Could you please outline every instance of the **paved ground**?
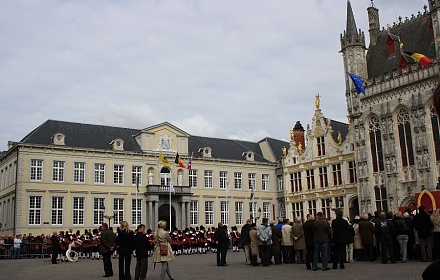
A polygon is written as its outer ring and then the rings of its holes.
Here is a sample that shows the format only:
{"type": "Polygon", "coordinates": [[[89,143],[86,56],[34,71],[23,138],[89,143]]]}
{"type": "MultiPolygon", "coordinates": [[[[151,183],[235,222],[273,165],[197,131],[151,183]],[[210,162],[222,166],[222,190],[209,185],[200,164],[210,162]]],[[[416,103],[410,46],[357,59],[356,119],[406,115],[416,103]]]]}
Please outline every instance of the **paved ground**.
{"type": "MultiPolygon", "coordinates": [[[[247,279],[321,279],[330,280],[353,279],[384,279],[388,280],[399,279],[421,279],[421,274],[428,264],[417,261],[411,261],[407,263],[388,264],[384,265],[379,262],[370,263],[358,262],[346,264],[346,270],[315,271],[307,271],[305,265],[292,264],[286,265],[272,265],[268,267],[254,267],[244,264],[244,252],[233,252],[229,250],[227,257],[228,267],[216,267],[216,254],[210,253],[202,255],[177,256],[175,261],[170,262],[170,267],[175,279],[180,280],[238,279],[242,280],[247,279]]],[[[52,265],[50,259],[40,259],[0,260],[0,279],[53,280],[84,280],[103,279],[103,266],[102,261],[92,260],[80,260],[76,263],[61,263],[57,265],[52,265]]],[[[159,279],[160,263],[153,271],[153,265],[150,258],[147,279],[159,279]]],[[[118,280],[118,259],[112,259],[115,276],[108,279],[118,280]]],[[[132,262],[132,276],[134,276],[135,258],[132,262]]]]}

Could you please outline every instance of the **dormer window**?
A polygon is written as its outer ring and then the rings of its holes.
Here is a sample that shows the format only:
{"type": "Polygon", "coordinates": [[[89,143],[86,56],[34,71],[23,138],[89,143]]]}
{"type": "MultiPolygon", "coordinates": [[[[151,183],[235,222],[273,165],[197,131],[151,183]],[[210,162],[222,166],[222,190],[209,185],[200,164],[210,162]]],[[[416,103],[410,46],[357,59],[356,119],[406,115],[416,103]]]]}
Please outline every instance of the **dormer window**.
{"type": "Polygon", "coordinates": [[[52,137],[52,141],[54,145],[65,145],[65,135],[61,133],[57,133],[52,137]]]}
{"type": "Polygon", "coordinates": [[[254,153],[252,151],[248,151],[246,152],[245,152],[241,155],[243,156],[245,160],[250,161],[254,161],[254,153]]]}
{"type": "Polygon", "coordinates": [[[110,143],[112,145],[112,149],[115,150],[119,151],[123,151],[124,149],[123,144],[124,146],[124,141],[121,139],[118,138],[114,140],[110,143]]]}
{"type": "Polygon", "coordinates": [[[202,157],[212,157],[212,153],[211,155],[212,149],[209,147],[203,147],[205,148],[201,148],[197,151],[201,154],[202,157]]]}
{"type": "Polygon", "coordinates": [[[393,56],[391,55],[395,55],[396,50],[395,43],[394,39],[389,35],[388,36],[386,41],[387,47],[387,51],[388,57],[393,56]]]}

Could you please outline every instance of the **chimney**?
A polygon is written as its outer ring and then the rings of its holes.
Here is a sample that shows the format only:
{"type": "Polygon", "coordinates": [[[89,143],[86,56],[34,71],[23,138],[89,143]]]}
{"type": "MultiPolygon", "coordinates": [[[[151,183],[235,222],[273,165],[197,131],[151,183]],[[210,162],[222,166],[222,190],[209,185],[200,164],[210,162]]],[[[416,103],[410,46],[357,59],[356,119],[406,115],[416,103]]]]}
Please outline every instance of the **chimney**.
{"type": "Polygon", "coordinates": [[[301,142],[302,147],[305,148],[305,142],[304,129],[300,122],[301,121],[297,121],[295,125],[292,130],[292,138],[291,140],[295,141],[297,147],[301,142]]]}

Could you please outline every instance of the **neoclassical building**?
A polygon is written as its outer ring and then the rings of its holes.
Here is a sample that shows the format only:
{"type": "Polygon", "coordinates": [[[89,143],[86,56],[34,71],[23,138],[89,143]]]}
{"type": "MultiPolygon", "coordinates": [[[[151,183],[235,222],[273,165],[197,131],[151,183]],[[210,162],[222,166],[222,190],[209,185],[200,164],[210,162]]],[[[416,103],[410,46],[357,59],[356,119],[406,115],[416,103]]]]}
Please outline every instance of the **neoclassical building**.
{"type": "Polygon", "coordinates": [[[347,22],[346,29],[340,38],[344,68],[344,72],[354,73],[363,79],[366,94],[358,94],[348,75],[345,75],[347,109],[349,117],[353,122],[354,136],[351,140],[355,151],[355,158],[358,169],[358,194],[361,212],[371,212],[376,210],[395,211],[400,207],[404,208],[422,204],[421,195],[427,194],[425,203],[429,209],[435,206],[434,195],[438,189],[440,150],[439,118],[433,109],[433,90],[439,83],[440,26],[439,22],[440,0],[429,0],[426,4],[423,12],[417,12],[405,18],[399,17],[398,21],[381,28],[379,21],[379,10],[372,1],[368,11],[370,41],[367,49],[364,33],[357,28],[350,2],[347,2],[347,22]],[[424,54],[434,62],[427,67],[420,65],[409,56],[404,55],[403,51],[407,51],[424,54]]]}
{"type": "Polygon", "coordinates": [[[8,151],[2,153],[0,160],[0,233],[50,233],[54,230],[97,228],[102,222],[109,222],[113,225],[126,219],[132,226],[142,223],[153,229],[160,219],[171,222],[171,226],[181,228],[202,225],[211,227],[220,222],[229,225],[242,225],[248,217],[265,217],[273,219],[279,215],[276,200],[276,194],[282,181],[281,175],[277,178],[276,171],[283,147],[287,142],[269,138],[254,142],[193,136],[168,123],[163,123],[143,129],[132,129],[48,120],[32,131],[19,142],[10,142],[8,151]],[[178,153],[183,166],[174,162],[178,153]],[[191,156],[191,169],[186,168],[191,156]],[[175,192],[169,192],[172,185],[175,192]]]}
{"type": "Polygon", "coordinates": [[[311,122],[305,131],[299,120],[290,132],[291,138],[290,145],[283,158],[282,162],[285,186],[285,194],[277,198],[281,205],[285,202],[286,213],[288,218],[300,217],[304,220],[307,214],[316,215],[317,212],[322,212],[328,217],[334,217],[333,212],[337,209],[343,210],[345,216],[355,217],[359,212],[357,189],[356,166],[354,155],[354,147],[352,143],[354,129],[347,124],[332,120],[324,116],[320,108],[320,96],[316,96],[316,109],[311,122]]]}

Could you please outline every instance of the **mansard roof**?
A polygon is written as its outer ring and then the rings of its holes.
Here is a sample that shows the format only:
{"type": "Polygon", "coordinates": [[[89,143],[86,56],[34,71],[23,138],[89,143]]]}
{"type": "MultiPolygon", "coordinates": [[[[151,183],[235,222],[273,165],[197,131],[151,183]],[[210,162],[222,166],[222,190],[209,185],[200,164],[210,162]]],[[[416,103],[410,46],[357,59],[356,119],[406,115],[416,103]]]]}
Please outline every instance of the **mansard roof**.
{"type": "MultiPolygon", "coordinates": [[[[65,135],[65,146],[78,148],[110,150],[112,147],[110,142],[118,138],[124,140],[124,150],[134,152],[142,152],[134,136],[139,133],[142,129],[135,129],[88,124],[51,120],[47,120],[23,138],[20,142],[28,144],[47,145],[52,145],[52,138],[56,133],[61,133],[65,135]]],[[[194,151],[194,157],[197,158],[199,148],[208,147],[212,148],[212,158],[231,160],[243,160],[243,152],[253,151],[254,155],[254,162],[270,162],[264,158],[258,142],[204,137],[198,136],[193,136],[188,134],[188,151],[190,155],[194,151]]],[[[267,141],[277,159],[282,156],[282,152],[281,147],[290,145],[283,141],[270,138],[266,138],[260,141],[267,141]]]]}
{"type": "Polygon", "coordinates": [[[340,130],[343,141],[345,140],[349,132],[349,126],[348,124],[333,120],[331,120],[331,125],[333,130],[332,134],[332,137],[336,142],[338,137],[338,133],[340,130]]]}
{"type": "MultiPolygon", "coordinates": [[[[432,59],[436,57],[435,48],[435,43],[431,38],[430,29],[431,19],[430,14],[422,14],[407,21],[398,24],[390,28],[390,33],[396,36],[391,37],[399,36],[405,51],[420,53],[426,55],[432,59]]],[[[379,33],[376,44],[373,46],[370,45],[367,54],[367,60],[368,78],[371,79],[398,69],[399,62],[401,58],[399,43],[395,41],[396,50],[396,54],[388,56],[386,41],[389,35],[387,30],[384,30],[379,33]]],[[[409,62],[413,62],[411,58],[408,58],[409,62]]]]}

